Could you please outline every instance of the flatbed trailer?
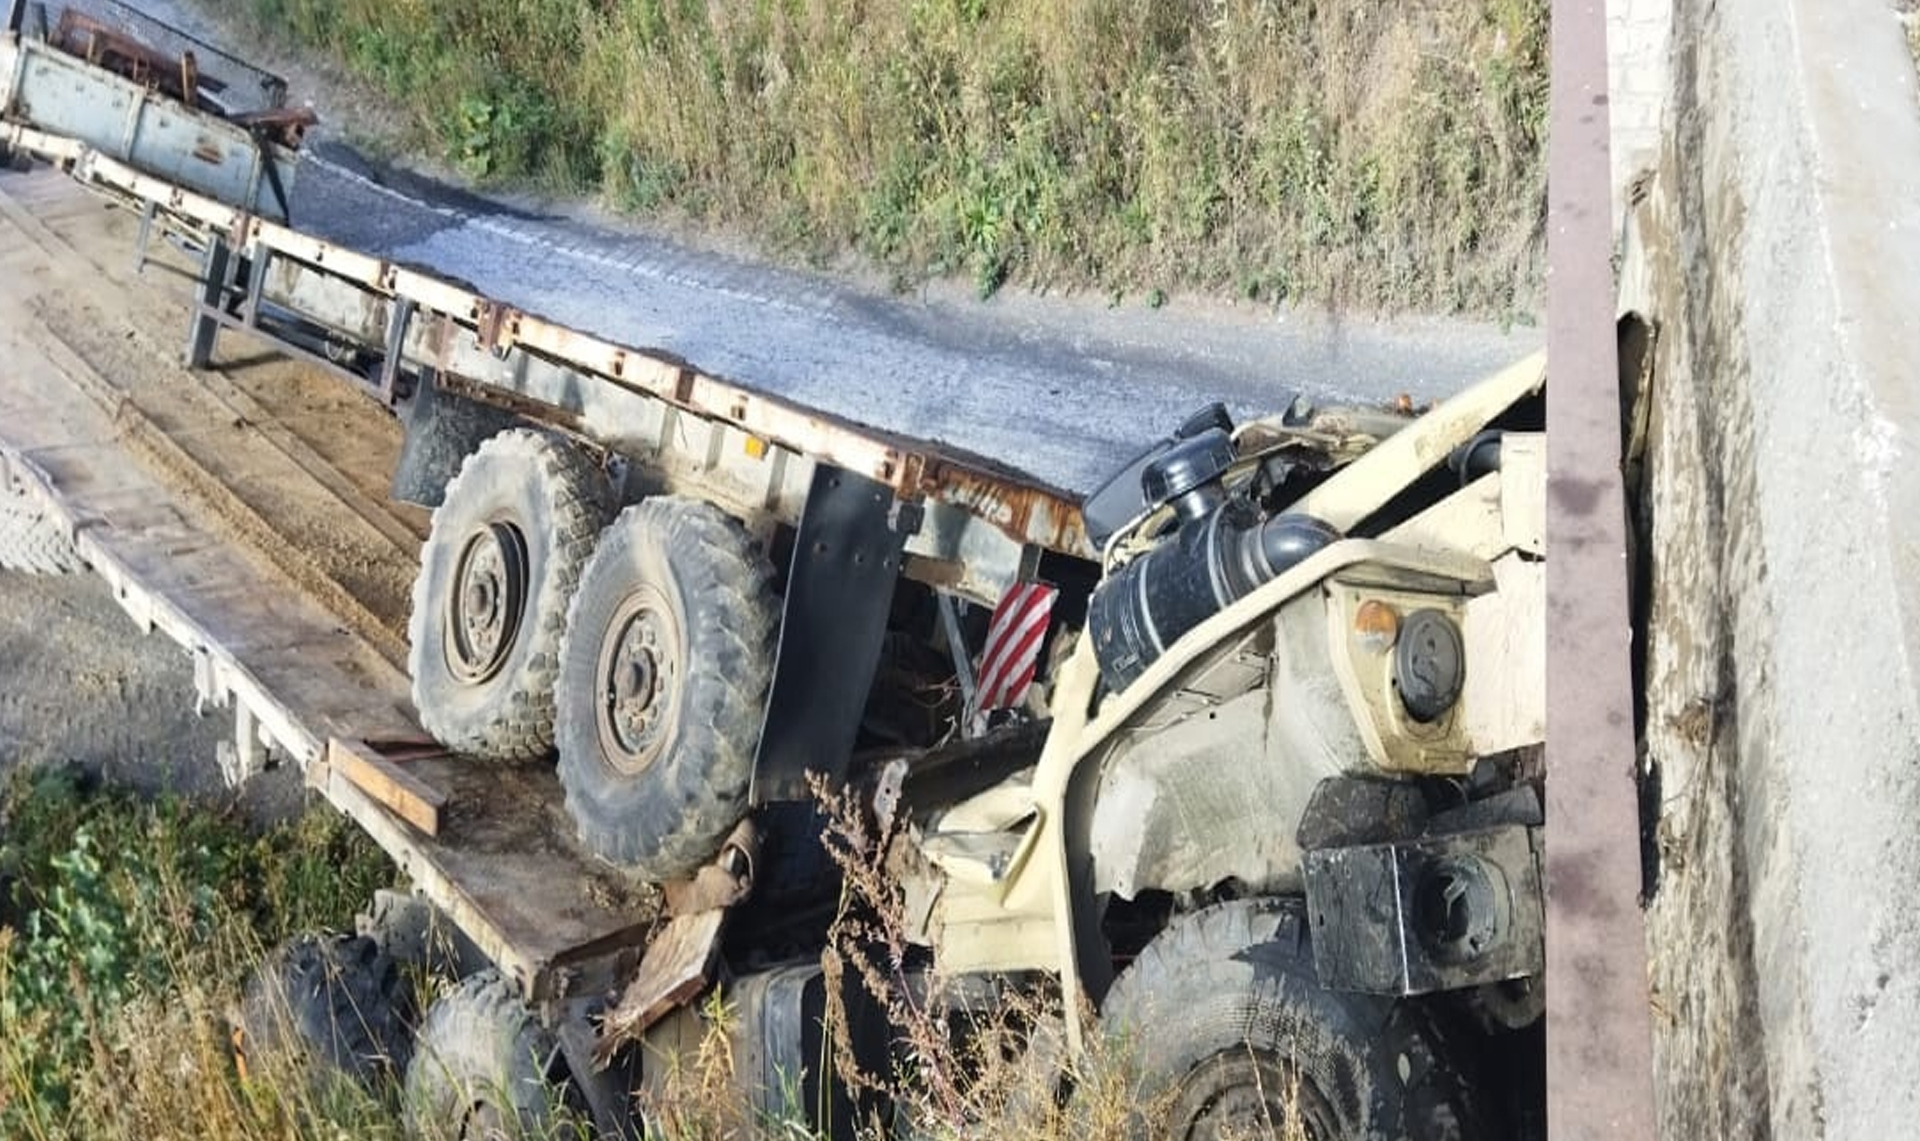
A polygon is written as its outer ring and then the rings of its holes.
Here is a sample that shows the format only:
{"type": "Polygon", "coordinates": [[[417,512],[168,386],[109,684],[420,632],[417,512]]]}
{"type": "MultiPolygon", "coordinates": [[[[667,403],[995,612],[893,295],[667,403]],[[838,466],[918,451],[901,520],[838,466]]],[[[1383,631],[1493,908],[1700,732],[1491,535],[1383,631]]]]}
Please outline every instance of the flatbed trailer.
{"type": "MultiPolygon", "coordinates": [[[[14,2],[0,55],[0,148],[50,164],[82,187],[141,218],[133,266],[145,271],[166,238],[196,258],[184,359],[191,370],[210,365],[221,330],[235,331],[334,375],[404,417],[427,389],[482,399],[644,463],[663,488],[692,485],[760,529],[799,524],[817,469],[848,473],[921,510],[898,572],[989,607],[1049,555],[1093,559],[1074,499],[982,458],[846,422],[716,377],[664,354],[610,342],[480,294],[425,267],[394,264],[314,237],[286,223],[298,164],[295,150],[212,111],[184,108],[145,78],[118,74],[51,44],[43,6],[14,2]],[[51,120],[87,137],[40,129],[51,120]]],[[[551,771],[479,770],[435,753],[412,713],[405,677],[315,607],[285,598],[268,571],[219,554],[220,541],[204,533],[174,534],[189,514],[158,484],[94,499],[95,482],[126,466],[118,429],[52,383],[39,386],[53,421],[89,426],[48,459],[34,418],[15,420],[4,442],[13,489],[41,504],[142,627],[168,634],[193,656],[201,705],[234,710],[236,739],[226,757],[231,779],[242,781],[278,754],[382,846],[422,892],[538,1003],[568,993],[572,968],[639,945],[657,911],[650,896],[570,844],[551,771]],[[429,837],[338,772],[341,753],[415,744],[407,769],[449,799],[449,833],[429,837]],[[539,885],[580,884],[565,901],[539,885]],[[218,564],[205,570],[183,548],[218,564]]],[[[116,4],[75,5],[145,36],[177,34],[116,4]]],[[[65,351],[67,383],[111,404],[112,385],[65,351]]],[[[280,108],[285,81],[247,68],[244,82],[221,83],[222,90],[256,88],[280,108]]],[[[32,242],[35,222],[14,203],[9,219],[32,242]]],[[[447,480],[445,469],[400,477],[416,485],[447,480]]],[[[43,397],[18,392],[13,406],[40,408],[43,397]]],[[[57,260],[63,253],[41,232],[42,253],[57,260]]],[[[246,65],[221,56],[204,73],[246,65]]]]}

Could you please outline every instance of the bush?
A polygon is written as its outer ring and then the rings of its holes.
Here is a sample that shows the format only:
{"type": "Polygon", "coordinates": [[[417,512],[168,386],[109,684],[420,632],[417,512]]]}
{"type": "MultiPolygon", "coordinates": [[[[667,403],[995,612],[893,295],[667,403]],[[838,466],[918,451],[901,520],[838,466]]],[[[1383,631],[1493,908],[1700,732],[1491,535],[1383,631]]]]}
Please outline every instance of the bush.
{"type": "Polygon", "coordinates": [[[248,1086],[234,1072],[225,1021],[228,999],[263,946],[310,927],[341,927],[392,874],[383,855],[339,817],[319,811],[257,834],[233,816],[171,799],[145,804],[128,793],[86,790],[71,774],[56,772],[17,779],[0,806],[0,865],[9,881],[0,926],[0,1049],[0,1135],[35,1139],[287,1136],[323,1119],[379,1120],[374,1104],[317,1105],[290,1087],[248,1086]]]}

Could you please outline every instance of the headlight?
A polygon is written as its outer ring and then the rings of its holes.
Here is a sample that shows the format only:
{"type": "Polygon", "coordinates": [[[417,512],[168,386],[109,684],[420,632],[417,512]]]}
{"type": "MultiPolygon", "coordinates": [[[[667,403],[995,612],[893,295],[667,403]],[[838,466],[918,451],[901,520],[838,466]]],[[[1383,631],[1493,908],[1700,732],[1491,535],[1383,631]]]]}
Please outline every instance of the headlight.
{"type": "Polygon", "coordinates": [[[1410,717],[1423,724],[1434,722],[1446,714],[1460,698],[1465,672],[1463,635],[1452,619],[1437,609],[1424,609],[1411,612],[1402,620],[1395,645],[1393,676],[1402,703],[1410,717]]]}

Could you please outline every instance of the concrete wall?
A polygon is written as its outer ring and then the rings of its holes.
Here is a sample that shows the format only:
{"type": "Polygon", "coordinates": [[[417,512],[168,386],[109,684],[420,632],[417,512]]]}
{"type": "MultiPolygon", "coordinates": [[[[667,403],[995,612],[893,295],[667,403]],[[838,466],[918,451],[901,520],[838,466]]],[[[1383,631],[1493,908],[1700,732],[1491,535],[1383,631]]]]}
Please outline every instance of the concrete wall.
{"type": "Polygon", "coordinates": [[[1920,98],[1890,0],[1675,0],[1670,124],[1653,193],[1636,211],[1624,291],[1661,323],[1650,427],[1651,550],[1647,762],[1657,776],[1662,880],[1649,917],[1663,1133],[1669,1137],[1888,1138],[1914,1136],[1920,1110],[1920,776],[1920,170],[1920,98]]]}
{"type": "Polygon", "coordinates": [[[1670,47],[1675,0],[1607,0],[1608,74],[1612,183],[1615,218],[1623,216],[1627,189],[1635,176],[1657,165],[1664,136],[1663,127],[1671,88],[1670,47]]]}

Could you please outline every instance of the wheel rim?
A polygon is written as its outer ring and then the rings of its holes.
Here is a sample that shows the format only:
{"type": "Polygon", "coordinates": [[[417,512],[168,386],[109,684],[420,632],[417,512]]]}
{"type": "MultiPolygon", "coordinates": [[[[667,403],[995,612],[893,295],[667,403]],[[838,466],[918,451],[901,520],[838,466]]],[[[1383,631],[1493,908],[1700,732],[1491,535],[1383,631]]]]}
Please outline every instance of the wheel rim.
{"type": "Polygon", "coordinates": [[[642,775],[670,746],[677,729],[683,639],[675,612],[660,589],[647,584],[632,591],[616,611],[603,636],[596,675],[598,733],[602,760],[612,771],[626,778],[642,775]]]}
{"type": "Polygon", "coordinates": [[[482,684],[498,674],[514,646],[525,609],[529,563],[525,536],[510,523],[494,522],[473,531],[463,546],[446,600],[446,658],[452,676],[468,684],[482,684]]]}
{"type": "Polygon", "coordinates": [[[1331,1141],[1340,1136],[1337,1117],[1329,1103],[1307,1075],[1268,1051],[1244,1047],[1219,1053],[1188,1072],[1175,1091],[1170,1135],[1188,1141],[1223,1141],[1228,1138],[1271,1136],[1288,1140],[1331,1141]]]}

